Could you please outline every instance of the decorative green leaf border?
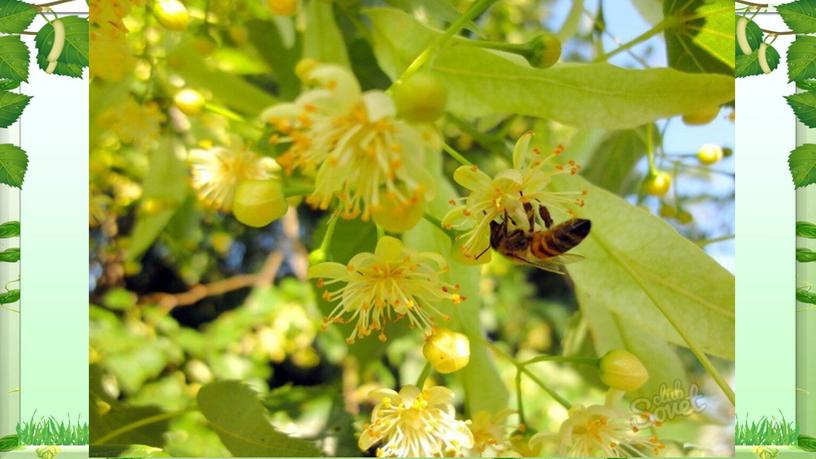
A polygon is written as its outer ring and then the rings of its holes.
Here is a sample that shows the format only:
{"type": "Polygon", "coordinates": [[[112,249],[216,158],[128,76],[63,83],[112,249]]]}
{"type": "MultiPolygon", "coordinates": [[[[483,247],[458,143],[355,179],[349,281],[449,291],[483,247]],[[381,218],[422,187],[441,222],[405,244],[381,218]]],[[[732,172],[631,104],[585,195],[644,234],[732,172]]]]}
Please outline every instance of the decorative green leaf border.
{"type": "MultiPolygon", "coordinates": [[[[18,221],[13,221],[0,224],[0,239],[20,237],[20,225],[18,221]]],[[[14,303],[18,301],[20,297],[20,290],[17,288],[0,288],[0,310],[5,305],[14,303]]],[[[11,263],[18,262],[20,258],[20,248],[8,248],[0,252],[0,263],[11,263]]]]}
{"type": "MultiPolygon", "coordinates": [[[[35,44],[37,55],[37,64],[40,69],[50,74],[81,78],[83,69],[89,66],[89,26],[87,18],[76,16],[58,17],[50,7],[71,1],[61,0],[40,4],[31,4],[18,0],[0,0],[0,34],[5,34],[0,37],[0,128],[7,128],[20,118],[31,97],[14,91],[21,83],[29,81],[30,48],[21,40],[21,35],[35,35],[35,44]],[[40,30],[35,32],[26,30],[39,13],[47,22],[40,30]]],[[[0,183],[18,188],[22,187],[29,158],[24,150],[12,144],[0,144],[0,183]]]]}
{"type": "MultiPolygon", "coordinates": [[[[736,39],[736,77],[745,77],[767,74],[776,70],[781,60],[780,55],[772,45],[780,35],[794,35],[795,39],[787,49],[788,80],[796,85],[797,93],[784,97],[800,123],[809,128],[816,128],[816,0],[799,0],[777,6],[749,1],[736,0],[737,8],[736,39]],[[753,20],[757,14],[768,11],[773,7],[790,29],[781,31],[763,29],[753,20]]],[[[816,144],[806,144],[798,146],[790,152],[788,163],[795,188],[799,189],[816,183],[816,144]]],[[[737,425],[737,429],[758,437],[769,436],[769,441],[752,443],[756,445],[784,444],[770,439],[778,439],[776,429],[786,427],[783,417],[781,425],[764,419],[757,425],[737,425]]],[[[806,435],[800,435],[797,427],[786,434],[796,436],[797,440],[785,455],[816,451],[816,438],[806,435]]],[[[816,239],[816,224],[799,220],[796,224],[796,238],[816,239]]],[[[816,304],[816,293],[805,287],[796,289],[796,300],[801,303],[816,304]]],[[[760,459],[772,459],[779,453],[779,449],[754,446],[751,454],[760,459]]],[[[816,262],[816,252],[806,248],[796,248],[796,261],[800,263],[816,262]]],[[[801,421],[810,417],[813,413],[802,413],[797,400],[797,418],[801,421]]],[[[737,457],[748,454],[748,449],[737,450],[737,457]]],[[[800,364],[797,360],[797,372],[800,364]]]]}
{"type": "MultiPolygon", "coordinates": [[[[797,88],[803,92],[784,96],[799,121],[810,128],[816,128],[816,63],[814,59],[816,50],[816,0],[800,0],[776,6],[776,11],[791,30],[779,31],[762,29],[753,19],[756,15],[769,9],[771,5],[741,0],[737,0],[737,20],[736,77],[746,77],[770,73],[778,67],[781,57],[772,44],[781,35],[796,35],[795,40],[787,50],[788,75],[789,81],[795,83],[797,88]]],[[[800,188],[816,183],[816,144],[803,144],[791,151],[788,162],[795,187],[800,188]]]]}

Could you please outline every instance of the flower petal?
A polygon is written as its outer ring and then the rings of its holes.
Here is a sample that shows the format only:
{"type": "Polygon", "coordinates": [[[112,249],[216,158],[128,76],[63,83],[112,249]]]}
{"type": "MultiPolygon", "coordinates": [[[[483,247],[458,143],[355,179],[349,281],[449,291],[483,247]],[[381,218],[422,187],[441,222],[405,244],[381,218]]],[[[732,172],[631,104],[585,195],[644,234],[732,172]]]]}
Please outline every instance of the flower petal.
{"type": "Polygon", "coordinates": [[[475,165],[470,165],[466,166],[461,166],[454,171],[454,180],[464,187],[472,191],[489,189],[491,186],[491,180],[489,176],[483,172],[475,165]]]}
{"type": "Polygon", "coordinates": [[[529,145],[533,135],[532,131],[528,131],[519,138],[515,145],[513,152],[513,168],[521,168],[527,157],[529,149],[529,145]]]}
{"type": "Polygon", "coordinates": [[[468,229],[473,226],[473,219],[466,213],[467,209],[466,206],[458,206],[448,211],[448,213],[443,218],[441,223],[443,227],[447,229],[462,226],[460,229],[468,229]]]}
{"type": "Polygon", "coordinates": [[[390,236],[383,236],[378,242],[375,251],[375,255],[385,261],[397,261],[403,256],[404,246],[400,240],[390,236]]]}
{"type": "Polygon", "coordinates": [[[392,118],[396,116],[396,109],[394,103],[390,97],[382,91],[372,90],[363,94],[363,102],[365,106],[367,115],[370,121],[378,121],[385,118],[392,118]]]}
{"type": "Polygon", "coordinates": [[[307,278],[316,278],[339,279],[344,280],[348,278],[349,273],[347,267],[342,264],[334,262],[324,262],[308,267],[307,278]]]}
{"type": "Polygon", "coordinates": [[[502,189],[506,189],[515,185],[522,185],[523,181],[523,176],[521,172],[517,169],[507,169],[498,173],[493,181],[494,185],[502,189]]]}

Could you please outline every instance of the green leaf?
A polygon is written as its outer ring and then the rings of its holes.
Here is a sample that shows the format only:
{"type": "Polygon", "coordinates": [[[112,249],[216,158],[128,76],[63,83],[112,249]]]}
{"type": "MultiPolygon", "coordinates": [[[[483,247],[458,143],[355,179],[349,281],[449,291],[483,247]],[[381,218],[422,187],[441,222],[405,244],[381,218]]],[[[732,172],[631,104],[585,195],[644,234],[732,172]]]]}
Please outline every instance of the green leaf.
{"type": "Polygon", "coordinates": [[[240,77],[223,72],[218,71],[210,66],[197,51],[194,45],[190,41],[181,44],[168,54],[168,68],[178,73],[192,87],[200,87],[209,89],[212,93],[214,98],[226,106],[243,114],[254,116],[277,101],[267,92],[249,83],[240,77]]]}
{"type": "Polygon", "coordinates": [[[675,229],[661,219],[644,210],[634,206],[617,196],[591,184],[578,176],[574,181],[560,180],[555,183],[558,190],[588,189],[585,206],[578,215],[592,220],[592,232],[574,251],[586,257],[582,261],[568,265],[568,270],[578,290],[595,304],[606,309],[621,318],[624,327],[635,327],[668,342],[683,346],[687,345],[657,306],[655,300],[670,314],[677,325],[704,353],[728,359],[734,359],[735,313],[735,278],[695,244],[681,236],[675,229]]]}
{"type": "Polygon", "coordinates": [[[796,248],[796,258],[797,262],[812,262],[816,261],[816,252],[810,249],[804,248],[796,248]]]}
{"type": "Polygon", "coordinates": [[[808,36],[798,36],[794,42],[789,47],[787,53],[788,73],[789,81],[797,81],[816,77],[816,37],[808,36]]]}
{"type": "Polygon", "coordinates": [[[791,151],[788,161],[794,184],[797,189],[811,184],[816,183],[816,144],[804,144],[791,151]]]}
{"type": "Polygon", "coordinates": [[[179,208],[183,202],[187,192],[187,165],[177,157],[172,139],[163,139],[159,147],[149,151],[149,160],[151,173],[147,176],[143,185],[144,200],[154,202],[156,209],[139,211],[135,226],[129,238],[125,256],[126,260],[134,260],[141,256],[151,246],[179,208]]]}
{"type": "Polygon", "coordinates": [[[321,62],[338,64],[346,67],[350,67],[349,59],[342,34],[335,22],[332,1],[328,0],[309,0],[306,17],[308,18],[303,40],[303,57],[316,59],[321,62]]]}
{"type": "Polygon", "coordinates": [[[785,96],[785,98],[799,120],[801,122],[807,126],[812,128],[816,128],[816,91],[808,91],[810,92],[799,93],[788,96],[785,96]]]}
{"type": "MultiPolygon", "coordinates": [[[[28,163],[28,159],[26,153],[20,148],[14,145],[8,144],[0,144],[0,183],[19,188],[22,186],[28,163]]],[[[2,99],[2,93],[0,93],[0,99],[2,99]]]]}
{"type": "Polygon", "coordinates": [[[664,16],[670,25],[664,32],[669,65],[679,70],[706,73],[721,73],[732,76],[735,68],[735,42],[733,33],[735,26],[734,4],[732,0],[664,0],[664,16]]]}
{"type": "Polygon", "coordinates": [[[137,444],[155,447],[162,447],[164,442],[163,436],[168,427],[168,418],[163,418],[164,413],[157,407],[151,406],[129,406],[115,399],[107,394],[102,387],[102,369],[96,365],[91,365],[89,371],[90,421],[90,445],[109,444],[137,444]],[[147,419],[154,422],[144,423],[147,419]]]}
{"type": "MultiPolygon", "coordinates": [[[[759,63],[759,56],[758,52],[754,52],[749,55],[740,54],[736,58],[736,62],[735,75],[738,77],[745,77],[765,74],[759,63]]],[[[780,56],[777,50],[768,44],[766,52],[766,60],[770,69],[773,71],[777,68],[780,62],[780,56]]]]}
{"type": "MultiPolygon", "coordinates": [[[[457,20],[462,14],[450,0],[388,0],[387,3],[412,15],[420,15],[438,23],[451,23],[457,20]]],[[[478,33],[478,26],[469,20],[464,27],[464,28],[478,33]]]]}
{"type": "MultiPolygon", "coordinates": [[[[647,129],[643,127],[635,129],[612,132],[607,139],[600,145],[587,163],[583,175],[591,182],[616,194],[625,194],[630,185],[632,172],[640,160],[645,156],[647,147],[645,142],[647,129]]],[[[657,143],[659,135],[656,129],[652,129],[654,139],[657,143]]]]}
{"type": "Polygon", "coordinates": [[[90,445],[89,457],[100,457],[111,458],[115,457],[132,458],[173,457],[159,448],[143,445],[113,444],[107,445],[90,445]]]}
{"type": "Polygon", "coordinates": [[[816,224],[808,222],[802,221],[796,221],[796,235],[799,237],[814,239],[816,239],[816,224]]]}
{"type": "Polygon", "coordinates": [[[246,24],[250,39],[261,57],[272,70],[279,85],[281,98],[288,100],[296,98],[300,91],[301,83],[294,71],[300,56],[300,46],[287,47],[284,38],[284,33],[279,22],[271,22],[259,20],[252,20],[246,24]]]}
{"type": "Polygon", "coordinates": [[[322,453],[310,442],[288,436],[275,430],[267,419],[263,405],[255,392],[246,385],[237,381],[221,381],[205,385],[198,392],[197,399],[199,408],[224,444],[234,456],[263,457],[319,457],[322,453]]]}
{"type": "Polygon", "coordinates": [[[789,3],[776,6],[776,10],[790,29],[798,34],[809,34],[816,33],[816,0],[800,0],[789,3]]]}
{"type": "MultiPolygon", "coordinates": [[[[89,27],[87,19],[76,16],[68,16],[59,19],[65,28],[65,42],[62,52],[57,60],[58,64],[53,73],[59,75],[74,77],[81,77],[83,68],[89,66],[89,27]]],[[[49,23],[42,27],[35,37],[35,44],[38,51],[37,62],[40,68],[46,70],[49,64],[47,58],[54,42],[54,27],[49,23]]]]}
{"type": "Polygon", "coordinates": [[[0,225],[0,238],[6,238],[19,237],[20,233],[20,221],[10,221],[0,225]]]}
{"type": "Polygon", "coordinates": [[[17,435],[7,435],[0,438],[0,452],[8,452],[18,448],[19,446],[19,440],[17,435]]]}
{"type": "Polygon", "coordinates": [[[661,386],[672,388],[677,381],[684,387],[688,387],[684,365],[678,356],[674,347],[645,330],[628,325],[626,318],[609,311],[597,300],[599,296],[589,294],[578,285],[576,293],[579,305],[589,326],[597,355],[601,356],[613,349],[625,349],[636,355],[646,368],[649,374],[649,379],[645,386],[633,393],[629,394],[630,398],[645,398],[650,400],[661,392],[661,386]]]}
{"type": "Polygon", "coordinates": [[[18,36],[4,36],[0,38],[0,78],[16,81],[27,81],[29,72],[29,49],[18,36]]]}
{"type": "Polygon", "coordinates": [[[797,446],[805,451],[812,452],[816,452],[816,437],[805,435],[799,435],[797,441],[797,446]]]}
{"type": "Polygon", "coordinates": [[[0,262],[16,262],[20,260],[20,248],[9,248],[0,252],[0,262]]]}
{"type": "Polygon", "coordinates": [[[20,298],[20,289],[12,289],[5,292],[0,293],[0,304],[8,304],[17,302],[20,298]]]}
{"type": "Polygon", "coordinates": [[[5,0],[0,3],[0,33],[16,34],[24,31],[32,22],[37,13],[37,9],[33,5],[17,0],[5,0]]]}
{"type": "Polygon", "coordinates": [[[7,91],[0,91],[0,128],[4,128],[8,127],[16,121],[21,115],[23,111],[30,101],[31,97],[23,94],[9,92],[7,91]]]}
{"type": "Polygon", "coordinates": [[[810,304],[816,304],[816,293],[810,291],[806,288],[798,288],[796,291],[796,297],[797,301],[810,304]]]}
{"type": "MultiPolygon", "coordinates": [[[[579,127],[601,127],[611,129],[633,128],[658,119],[695,111],[734,100],[734,77],[683,73],[672,69],[653,69],[639,70],[625,69],[606,64],[566,64],[543,70],[530,67],[518,57],[470,46],[461,46],[466,40],[458,39],[438,54],[430,69],[442,80],[449,92],[448,109],[454,113],[470,117],[510,113],[540,117],[579,127]]],[[[369,9],[367,13],[373,24],[375,54],[382,69],[393,79],[404,69],[439,32],[428,28],[402,12],[389,9],[369,9]]]]}

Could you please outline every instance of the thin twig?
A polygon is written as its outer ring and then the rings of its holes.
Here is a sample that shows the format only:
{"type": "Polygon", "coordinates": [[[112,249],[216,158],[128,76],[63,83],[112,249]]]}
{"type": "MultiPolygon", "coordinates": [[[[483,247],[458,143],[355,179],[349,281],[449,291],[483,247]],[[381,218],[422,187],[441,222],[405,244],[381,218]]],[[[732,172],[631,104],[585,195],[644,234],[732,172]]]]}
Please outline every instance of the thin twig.
{"type": "Polygon", "coordinates": [[[192,305],[207,297],[219,295],[244,288],[262,285],[268,285],[274,278],[284,259],[283,253],[279,251],[270,252],[260,272],[253,274],[244,274],[205,284],[199,284],[184,292],[175,294],[167,293],[156,293],[148,295],[143,298],[142,303],[158,303],[166,313],[177,307],[192,305]]]}
{"type": "Polygon", "coordinates": [[[772,35],[795,35],[797,32],[789,30],[785,31],[775,31],[762,28],[759,29],[766,33],[772,35]]]}
{"type": "Polygon", "coordinates": [[[755,7],[766,8],[767,8],[771,5],[768,4],[758,3],[742,0],[735,0],[737,4],[738,3],[743,4],[755,7]]]}
{"type": "Polygon", "coordinates": [[[40,8],[45,8],[62,4],[69,3],[76,0],[58,0],[47,3],[35,5],[35,7],[40,8]]]}

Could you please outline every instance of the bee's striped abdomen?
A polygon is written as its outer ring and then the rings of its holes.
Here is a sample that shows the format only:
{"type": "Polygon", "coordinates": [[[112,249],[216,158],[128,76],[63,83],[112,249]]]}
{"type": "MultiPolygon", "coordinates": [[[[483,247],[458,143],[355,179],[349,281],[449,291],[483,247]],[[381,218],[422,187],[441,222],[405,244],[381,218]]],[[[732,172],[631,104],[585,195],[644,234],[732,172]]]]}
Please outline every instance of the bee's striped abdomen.
{"type": "Polygon", "coordinates": [[[548,231],[545,231],[534,234],[531,249],[534,256],[541,258],[551,258],[562,254],[572,249],[582,242],[589,233],[591,226],[591,221],[583,219],[571,219],[552,228],[548,231]]]}

